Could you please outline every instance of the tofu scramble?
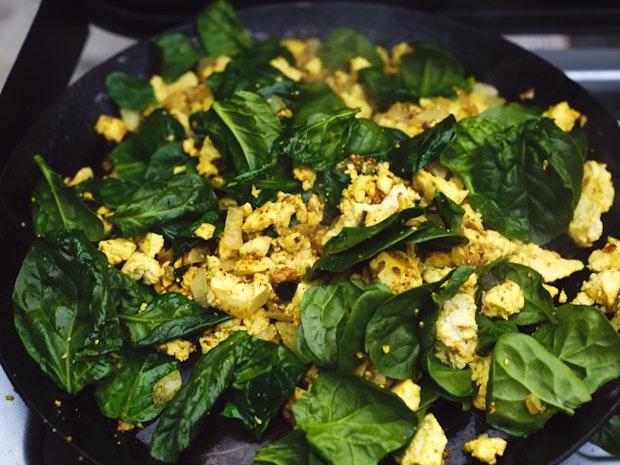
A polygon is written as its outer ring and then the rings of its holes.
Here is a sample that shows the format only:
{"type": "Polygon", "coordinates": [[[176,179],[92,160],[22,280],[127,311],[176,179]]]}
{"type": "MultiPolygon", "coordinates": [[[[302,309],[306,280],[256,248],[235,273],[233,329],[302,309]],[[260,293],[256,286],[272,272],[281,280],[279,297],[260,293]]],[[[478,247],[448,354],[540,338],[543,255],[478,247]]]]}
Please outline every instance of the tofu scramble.
{"type": "MultiPolygon", "coordinates": [[[[63,293],[56,281],[28,274],[27,263],[49,259],[86,277],[94,306],[109,309],[88,324],[92,334],[70,347],[72,334],[60,332],[69,347],[56,357],[47,346],[29,352],[56,384],[72,394],[93,383],[101,411],[125,432],[161,416],[150,446],[151,456],[172,463],[190,442],[179,423],[185,408],[204,413],[187,421],[198,422],[215,407],[205,388],[229,399],[222,411],[259,437],[282,408],[295,432],[258,450],[255,464],[277,464],[282,451],[302,449],[324,464],[375,464],[391,453],[401,465],[442,465],[448,440],[433,410],[434,401],[457,401],[485,412],[490,431],[465,443],[464,453],[491,465],[504,453],[508,437],[525,435],[540,428],[555,413],[571,414],[607,381],[620,377],[620,240],[603,236],[603,221],[614,200],[613,178],[604,163],[583,159],[579,136],[588,119],[568,102],[555,102],[541,113],[521,103],[507,102],[492,85],[467,77],[456,59],[433,44],[402,42],[390,48],[375,46],[355,30],[339,29],[326,39],[284,39],[253,43],[228,4],[219,0],[205,8],[197,22],[203,50],[181,33],[158,38],[162,64],[161,72],[143,81],[119,72],[107,78],[108,93],[120,111],[101,115],[93,129],[110,143],[111,151],[100,167],[84,167],[63,181],[38,157],[45,180],[33,195],[33,218],[37,238],[18,277],[14,299],[16,311],[27,315],[35,304],[26,298],[31,279],[63,293]],[[583,358],[575,361],[563,349],[564,339],[585,326],[607,350],[606,371],[589,375],[590,341],[583,342],[583,358]],[[587,262],[560,254],[545,244],[565,233],[577,247],[595,247],[587,262]],[[532,363],[560,378],[572,393],[550,391],[525,370],[532,363]],[[353,423],[347,436],[328,425],[362,413],[376,422],[376,434],[353,423]],[[576,272],[588,272],[576,296],[563,288],[576,272]],[[372,434],[372,452],[354,443],[354,434],[372,434]],[[126,387],[127,379],[135,380],[146,397],[139,401],[126,387]],[[444,77],[421,77],[420,67],[444,69],[444,77]],[[239,36],[228,42],[216,32],[225,26],[239,36]],[[189,379],[181,380],[180,368],[197,360],[189,379]],[[71,380],[46,359],[68,364],[71,380]],[[341,456],[334,444],[348,444],[352,456],[341,456]],[[87,352],[98,356],[97,368],[85,364],[87,352]],[[214,18],[223,11],[231,17],[223,27],[214,18]],[[336,413],[329,404],[347,391],[336,413]],[[316,434],[317,428],[328,428],[330,438],[316,434]],[[53,207],[51,193],[62,200],[53,207]]],[[[28,315],[15,320],[23,341],[33,337],[28,315]]],[[[76,303],[76,312],[95,312],[76,303]]]]}

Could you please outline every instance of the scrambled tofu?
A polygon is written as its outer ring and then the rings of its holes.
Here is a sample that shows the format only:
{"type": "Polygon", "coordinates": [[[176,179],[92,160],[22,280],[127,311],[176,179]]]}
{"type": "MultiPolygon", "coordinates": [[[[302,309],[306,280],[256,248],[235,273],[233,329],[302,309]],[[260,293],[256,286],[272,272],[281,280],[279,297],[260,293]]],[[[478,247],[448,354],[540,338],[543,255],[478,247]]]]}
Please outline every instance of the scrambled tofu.
{"type": "Polygon", "coordinates": [[[350,74],[340,70],[336,70],[334,74],[330,75],[325,78],[325,82],[331,87],[335,94],[340,97],[347,107],[352,108],[357,108],[359,111],[356,116],[360,118],[371,118],[373,111],[362,86],[356,82],[356,76],[354,73],[350,74]]]}
{"type": "Polygon", "coordinates": [[[407,254],[401,251],[383,251],[372,260],[369,264],[370,271],[375,281],[388,286],[393,293],[399,293],[412,288],[422,285],[422,279],[418,259],[407,254]]]}
{"type": "Polygon", "coordinates": [[[442,465],[444,451],[448,441],[446,436],[443,430],[433,414],[426,414],[422,422],[418,426],[417,430],[413,439],[407,448],[400,462],[401,465],[442,465]]]}
{"type": "Polygon", "coordinates": [[[503,282],[482,293],[482,305],[481,309],[482,313],[489,317],[499,317],[506,320],[511,316],[519,312],[523,307],[525,303],[524,295],[522,290],[518,284],[509,280],[503,282]]]}
{"type": "Polygon", "coordinates": [[[70,187],[76,186],[94,177],[94,173],[91,167],[84,167],[79,169],[76,173],[73,178],[67,178],[64,180],[66,185],[70,187]]]}
{"type": "Polygon", "coordinates": [[[407,379],[398,383],[392,387],[391,391],[404,401],[404,403],[413,411],[417,411],[420,405],[421,399],[421,387],[415,383],[411,379],[407,379]]]}
{"type": "Polygon", "coordinates": [[[470,453],[475,458],[490,465],[496,464],[497,460],[497,456],[501,456],[503,455],[507,445],[507,441],[498,437],[489,437],[487,433],[483,433],[475,439],[465,443],[464,447],[464,451],[470,453]]]}
{"type": "Polygon", "coordinates": [[[98,249],[106,255],[108,262],[112,265],[117,265],[128,260],[137,248],[136,244],[132,240],[124,238],[116,238],[114,239],[103,240],[98,243],[98,249]]]}
{"type": "Polygon", "coordinates": [[[267,303],[273,292],[272,288],[269,282],[265,279],[264,275],[258,274],[254,275],[252,282],[246,282],[234,275],[220,270],[216,270],[211,278],[209,283],[210,291],[209,296],[210,304],[242,319],[251,314],[267,303]]]}
{"type": "Polygon", "coordinates": [[[446,300],[439,314],[436,325],[435,354],[439,360],[455,368],[462,369],[474,359],[476,345],[478,341],[478,329],[475,317],[477,308],[473,295],[466,293],[457,293],[453,298],[446,300]]]}
{"type": "Polygon", "coordinates": [[[293,175],[296,179],[302,183],[302,189],[305,191],[311,190],[317,180],[317,175],[315,171],[309,167],[305,166],[297,166],[293,168],[293,175]]]}
{"type": "Polygon", "coordinates": [[[427,205],[431,203],[437,191],[444,194],[455,203],[460,204],[464,201],[468,194],[468,190],[458,184],[454,178],[449,180],[442,178],[423,169],[414,174],[412,183],[415,190],[421,193],[424,201],[427,205]]]}
{"type": "Polygon", "coordinates": [[[304,222],[304,216],[307,216],[307,208],[299,194],[291,194],[279,192],[277,195],[277,200],[274,202],[269,201],[250,213],[245,220],[242,227],[243,232],[248,233],[255,233],[260,232],[272,226],[279,232],[288,229],[294,214],[299,222],[304,222]]]}
{"type": "Polygon", "coordinates": [[[159,234],[149,232],[149,233],[138,239],[138,246],[140,251],[150,258],[154,258],[163,248],[164,244],[164,237],[159,234]]]}
{"type": "Polygon", "coordinates": [[[550,107],[541,115],[552,119],[559,128],[566,132],[570,132],[574,127],[576,122],[582,118],[582,115],[577,111],[571,108],[568,103],[568,102],[564,101],[550,107]]]}
{"type": "Polygon", "coordinates": [[[584,162],[584,173],[581,196],[573,214],[573,219],[569,225],[568,234],[574,240],[576,244],[582,247],[588,247],[601,237],[603,230],[601,215],[609,211],[613,202],[615,193],[611,173],[606,169],[606,164],[590,160],[584,162]]]}
{"type": "Polygon", "coordinates": [[[233,318],[214,327],[207,329],[199,339],[199,342],[202,353],[205,354],[217,346],[221,342],[228,338],[233,333],[237,331],[245,331],[247,330],[239,318],[233,318]]]}
{"type": "Polygon", "coordinates": [[[173,357],[182,362],[188,360],[191,353],[196,352],[196,347],[191,341],[179,339],[174,339],[163,344],[158,345],[157,348],[158,350],[167,354],[168,355],[173,357]]]}
{"type": "Polygon", "coordinates": [[[509,261],[527,266],[533,269],[542,275],[543,279],[546,283],[552,282],[569,276],[574,273],[583,269],[584,265],[580,260],[572,259],[564,259],[557,252],[545,249],[533,243],[523,244],[520,243],[514,254],[509,257],[509,261]]]}
{"type": "Polygon", "coordinates": [[[620,241],[610,236],[609,235],[607,242],[603,248],[592,252],[588,260],[588,266],[592,271],[597,272],[608,270],[620,270],[620,241]]]}
{"type": "Polygon", "coordinates": [[[486,400],[487,388],[489,377],[491,359],[491,355],[483,357],[476,355],[471,361],[469,365],[472,372],[472,381],[479,387],[473,399],[473,403],[474,407],[480,410],[486,410],[486,400]]]}
{"type": "Polygon", "coordinates": [[[608,311],[614,311],[620,290],[620,270],[605,270],[600,272],[591,274],[588,280],[582,284],[581,291],[573,303],[579,303],[587,305],[597,304],[603,307],[608,311]]]}
{"type": "Polygon", "coordinates": [[[208,240],[213,238],[216,228],[215,226],[209,223],[203,223],[198,226],[194,232],[196,236],[204,240],[208,240]]]}
{"type": "Polygon", "coordinates": [[[237,255],[243,244],[243,238],[242,229],[244,218],[244,210],[240,207],[229,207],[227,213],[223,234],[220,238],[218,251],[220,259],[225,260],[237,255]]]}
{"type": "Polygon", "coordinates": [[[258,236],[242,244],[240,251],[240,255],[245,256],[250,255],[254,257],[265,257],[268,253],[271,247],[273,240],[270,236],[258,236]]]}
{"type": "Polygon", "coordinates": [[[95,126],[95,131],[107,140],[111,142],[120,143],[123,139],[127,131],[123,120],[118,118],[107,115],[100,115],[95,126]]]}
{"type": "Polygon", "coordinates": [[[142,280],[144,284],[151,285],[158,283],[163,271],[161,266],[158,261],[151,257],[149,257],[142,252],[136,251],[129,257],[120,270],[133,280],[136,281],[142,280]]]}
{"type": "Polygon", "coordinates": [[[302,71],[289,64],[287,60],[283,57],[279,56],[271,60],[270,63],[271,66],[277,69],[285,76],[292,80],[297,82],[301,80],[303,76],[302,71]]]}

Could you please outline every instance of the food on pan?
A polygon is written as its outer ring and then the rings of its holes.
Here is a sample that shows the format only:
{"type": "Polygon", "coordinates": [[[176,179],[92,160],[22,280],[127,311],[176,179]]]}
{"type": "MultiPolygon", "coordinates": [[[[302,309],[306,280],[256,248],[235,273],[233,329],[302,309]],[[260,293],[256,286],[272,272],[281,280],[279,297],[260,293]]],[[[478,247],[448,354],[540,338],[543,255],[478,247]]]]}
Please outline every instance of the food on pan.
{"type": "Polygon", "coordinates": [[[106,80],[108,94],[120,109],[100,116],[93,129],[110,142],[110,151],[100,166],[86,167],[64,180],[38,155],[34,158],[44,177],[33,194],[33,222],[36,236],[19,273],[14,289],[15,326],[29,354],[58,386],[73,395],[92,384],[102,414],[117,421],[121,432],[158,420],[150,445],[151,456],[172,464],[190,444],[206,415],[230,416],[260,439],[274,417],[282,414],[294,427],[289,435],[257,450],[256,464],[374,465],[390,454],[402,465],[441,465],[448,439],[433,411],[438,401],[485,411],[489,432],[469,439],[463,450],[491,465],[504,453],[508,437],[529,435],[557,414],[572,414],[604,384],[620,376],[620,251],[618,239],[603,236],[602,217],[615,200],[612,178],[604,163],[589,159],[583,128],[588,118],[563,101],[544,108],[504,100],[495,88],[467,75],[454,56],[432,43],[397,44],[388,51],[351,29],[338,29],[325,39],[252,40],[227,2],[219,0],[207,6],[196,21],[201,44],[178,32],[156,39],[161,61],[160,73],[150,77],[114,72],[106,80]],[[587,263],[557,252],[548,244],[565,234],[579,247],[595,247],[587,263]],[[564,287],[577,271],[582,282],[578,293],[564,287]]]}

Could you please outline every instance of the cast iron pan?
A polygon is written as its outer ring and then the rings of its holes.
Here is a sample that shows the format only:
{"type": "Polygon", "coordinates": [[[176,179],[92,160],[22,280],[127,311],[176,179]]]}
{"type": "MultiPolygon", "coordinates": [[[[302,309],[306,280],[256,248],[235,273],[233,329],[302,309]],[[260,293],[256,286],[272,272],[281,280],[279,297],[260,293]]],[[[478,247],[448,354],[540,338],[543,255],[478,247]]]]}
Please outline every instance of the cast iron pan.
{"type": "MultiPolygon", "coordinates": [[[[153,464],[144,445],[153,426],[135,434],[117,434],[115,422],[107,420],[99,413],[89,388],[76,397],[68,396],[54,386],[27,355],[13,328],[10,297],[14,280],[33,235],[30,220],[30,195],[39,177],[32,160],[33,153],[41,153],[58,172],[68,174],[87,164],[97,166],[110,148],[92,129],[100,113],[114,114],[116,108],[104,92],[104,81],[109,72],[120,70],[145,78],[157,71],[157,55],[152,40],[139,43],[97,67],[77,82],[42,115],[29,131],[7,164],[0,182],[0,253],[4,274],[0,287],[0,356],[4,367],[22,398],[48,423],[85,455],[99,465],[136,465],[153,464]],[[61,408],[55,408],[54,400],[62,400],[61,408]]],[[[606,162],[620,186],[620,161],[616,156],[620,142],[620,131],[616,122],[594,98],[552,66],[531,54],[497,37],[436,17],[404,9],[368,4],[341,3],[317,4],[300,3],[291,5],[268,5],[239,11],[242,20],[256,38],[324,36],[338,26],[348,25],[366,34],[377,43],[388,47],[400,41],[432,40],[456,55],[471,74],[498,87],[502,95],[514,100],[524,90],[534,86],[536,97],[533,103],[543,107],[564,100],[589,117],[587,128],[591,157],[606,162]]],[[[609,416],[620,402],[620,382],[609,383],[596,395],[594,401],[580,409],[573,418],[557,414],[544,430],[524,440],[512,441],[503,460],[506,464],[553,465],[568,456],[609,416]]],[[[192,446],[180,459],[180,464],[239,465],[251,464],[256,443],[235,424],[214,416],[209,418],[192,446]]],[[[480,414],[462,411],[456,405],[441,405],[436,412],[449,438],[447,465],[456,465],[471,461],[462,454],[462,442],[487,429],[480,414]]],[[[620,235],[620,200],[605,218],[606,234],[620,235]]],[[[278,419],[270,429],[266,441],[283,435],[288,427],[278,419]]],[[[559,241],[563,253],[583,257],[585,253],[570,249],[569,241],[559,241]]],[[[195,36],[194,26],[186,25],[177,29],[195,36]]],[[[41,69],[41,85],[45,85],[45,71],[41,69]]]]}

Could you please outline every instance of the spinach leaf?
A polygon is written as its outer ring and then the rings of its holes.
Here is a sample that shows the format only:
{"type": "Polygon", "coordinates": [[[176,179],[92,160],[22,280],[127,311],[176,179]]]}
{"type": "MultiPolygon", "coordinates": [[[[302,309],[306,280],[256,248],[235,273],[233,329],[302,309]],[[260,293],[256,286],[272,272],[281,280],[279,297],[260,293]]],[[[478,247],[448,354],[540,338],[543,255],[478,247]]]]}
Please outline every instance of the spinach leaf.
{"type": "Polygon", "coordinates": [[[162,56],[162,76],[166,82],[170,82],[174,81],[184,73],[192,68],[198,62],[198,54],[191,39],[184,34],[180,33],[172,33],[159,38],[156,42],[162,56]]]}
{"type": "Polygon", "coordinates": [[[305,293],[300,306],[300,331],[298,331],[298,350],[305,358],[322,367],[351,371],[357,364],[356,353],[363,351],[363,341],[366,324],[378,306],[392,295],[383,285],[367,285],[360,281],[354,281],[322,286],[313,286],[305,293]]]}
{"type": "Polygon", "coordinates": [[[356,118],[350,128],[347,143],[346,153],[376,157],[382,160],[389,159],[389,155],[402,144],[408,138],[406,134],[399,130],[380,126],[370,119],[362,118],[356,118]]]}
{"type": "Polygon", "coordinates": [[[478,116],[464,119],[455,126],[455,136],[440,157],[442,164],[461,177],[470,191],[470,201],[473,207],[481,212],[486,225],[510,238],[530,241],[543,244],[565,232],[572,217],[573,211],[580,196],[583,167],[580,150],[571,137],[560,129],[549,118],[533,119],[531,114],[516,105],[504,110],[493,109],[478,116]],[[554,215],[547,215],[548,211],[554,211],[554,215]]]}
{"type": "Polygon", "coordinates": [[[57,230],[76,229],[83,230],[90,241],[98,241],[104,238],[103,223],[88,207],[73,189],[65,185],[61,177],[53,171],[40,155],[35,155],[34,159],[41,171],[44,177],[35,190],[33,197],[32,215],[35,233],[41,235],[57,230]]]}
{"type": "Polygon", "coordinates": [[[375,465],[387,454],[407,444],[413,435],[417,421],[415,414],[396,396],[354,375],[333,372],[320,374],[310,392],[304,394],[292,407],[298,429],[303,430],[310,445],[326,462],[344,465],[375,465]]]}
{"type": "Polygon", "coordinates": [[[224,414],[239,419],[257,435],[267,426],[271,418],[280,408],[289,397],[295,385],[304,372],[304,366],[285,347],[251,337],[244,332],[235,332],[198,360],[189,378],[163,412],[150,444],[150,453],[156,459],[171,463],[176,461],[181,451],[187,448],[196,435],[204,418],[212,409],[216,402],[228,390],[231,398],[224,409],[224,414]],[[269,386],[270,391],[264,392],[264,386],[269,386]],[[265,399],[259,398],[261,394],[266,395],[265,399]],[[256,414],[260,421],[251,416],[256,414]]]}
{"type": "Polygon", "coordinates": [[[396,101],[410,101],[415,100],[416,95],[406,88],[400,75],[385,75],[380,67],[371,66],[358,71],[359,79],[366,93],[369,97],[376,109],[380,110],[384,109],[396,101]]]}
{"type": "Polygon", "coordinates": [[[165,181],[171,179],[173,176],[173,171],[176,166],[182,165],[188,161],[188,157],[183,150],[181,142],[172,142],[162,146],[154,152],[144,173],[144,178],[147,180],[160,180],[165,181]]]}
{"type": "Polygon", "coordinates": [[[157,102],[154,92],[149,82],[134,78],[123,72],[116,71],[109,74],[106,79],[106,88],[108,94],[119,107],[131,111],[143,111],[149,104],[157,102]]]}
{"type": "Polygon", "coordinates": [[[202,239],[198,238],[195,234],[196,229],[203,223],[208,223],[214,225],[216,229],[213,236],[219,235],[223,231],[225,218],[223,215],[215,211],[209,211],[197,218],[194,214],[187,217],[180,218],[170,223],[165,224],[161,227],[161,231],[165,238],[168,239],[175,250],[183,250],[189,243],[194,243],[189,249],[199,243],[202,239]]]}
{"type": "Polygon", "coordinates": [[[319,113],[311,116],[306,125],[280,139],[276,147],[279,153],[286,155],[296,162],[307,165],[318,171],[328,170],[345,157],[345,146],[342,140],[346,140],[349,129],[355,118],[356,110],[346,108],[329,113],[319,113]]]}
{"type": "Polygon", "coordinates": [[[271,161],[270,153],[271,147],[281,130],[280,122],[268,103],[259,95],[251,92],[238,91],[231,98],[214,103],[211,113],[210,124],[206,129],[219,152],[225,157],[237,174],[251,170],[255,170],[267,164],[271,161]]]}
{"type": "Polygon", "coordinates": [[[534,338],[525,334],[509,333],[499,337],[493,352],[487,395],[487,405],[492,406],[487,412],[487,422],[494,427],[514,436],[524,436],[537,429],[542,428],[548,419],[559,410],[573,415],[575,409],[582,404],[591,400],[589,387],[572,372],[570,368],[547,350],[534,338]],[[546,410],[533,416],[526,407],[526,399],[532,395],[541,400],[546,410]]]}
{"type": "Polygon", "coordinates": [[[116,268],[110,266],[109,287],[110,287],[111,299],[115,306],[118,314],[131,314],[137,312],[140,307],[144,304],[149,304],[155,297],[155,293],[152,287],[144,285],[133,280],[116,268]]]}
{"type": "Polygon", "coordinates": [[[418,97],[452,96],[455,88],[465,85],[465,80],[463,67],[455,57],[446,51],[431,43],[415,43],[413,47],[413,52],[403,56],[400,61],[401,77],[407,89],[418,97]]]}
{"type": "Polygon", "coordinates": [[[510,317],[509,321],[517,325],[530,325],[546,321],[556,322],[556,316],[553,301],[549,293],[543,286],[543,280],[540,274],[527,266],[511,263],[504,260],[499,260],[483,267],[478,272],[478,288],[476,292],[476,301],[480,302],[482,293],[507,280],[512,281],[519,285],[524,295],[524,305],[520,312],[510,317]]]}
{"type": "Polygon", "coordinates": [[[458,231],[461,226],[464,215],[464,209],[441,192],[437,191],[434,198],[434,203],[437,213],[448,231],[453,232],[458,231]]]}
{"type": "Polygon", "coordinates": [[[428,164],[428,163],[437,159],[447,146],[453,136],[453,132],[452,128],[456,122],[454,115],[450,115],[434,126],[413,137],[400,142],[397,148],[389,152],[388,158],[392,170],[401,177],[408,177],[417,172],[428,164]]]}
{"type": "Polygon", "coordinates": [[[533,336],[540,342],[552,353],[571,368],[588,386],[591,394],[607,382],[620,376],[620,335],[612,326],[604,314],[598,309],[588,306],[567,304],[559,307],[556,312],[557,318],[557,324],[547,323],[537,329],[533,336]]]}
{"type": "Polygon", "coordinates": [[[251,352],[246,358],[236,369],[229,392],[229,400],[222,411],[222,415],[240,420],[242,424],[258,438],[265,432],[272,418],[277,415],[281,407],[285,404],[294,388],[307,369],[299,360],[296,355],[284,346],[253,338],[251,352]]]}
{"type": "Polygon", "coordinates": [[[427,284],[398,294],[383,302],[376,310],[366,325],[365,340],[365,349],[371,361],[381,374],[396,379],[404,379],[413,377],[416,373],[416,369],[420,352],[420,344],[417,333],[418,327],[417,315],[421,308],[433,304],[431,293],[439,285],[427,284]]]}
{"type": "Polygon", "coordinates": [[[426,362],[425,370],[433,381],[441,388],[439,392],[448,398],[454,400],[468,398],[473,394],[472,374],[470,368],[462,369],[457,369],[443,363],[430,353],[426,353],[425,364],[426,362]]]}
{"type": "Polygon", "coordinates": [[[222,72],[214,73],[208,77],[208,83],[212,90],[216,100],[230,98],[238,91],[248,91],[257,93],[266,99],[277,96],[286,102],[294,98],[297,87],[296,83],[284,75],[281,71],[270,64],[271,60],[278,57],[284,57],[289,63],[294,64],[294,59],[289,51],[274,38],[270,38],[254,45],[250,48],[238,54],[226,67],[222,72]]]}
{"type": "Polygon", "coordinates": [[[228,55],[232,56],[249,47],[251,42],[248,31],[243,27],[230,3],[226,0],[214,0],[201,11],[197,18],[197,27],[200,38],[207,53],[210,57],[217,57],[223,55],[228,55]]]}
{"type": "Polygon", "coordinates": [[[487,355],[493,348],[498,338],[505,333],[517,333],[518,329],[517,325],[513,320],[493,319],[488,317],[480,313],[476,313],[476,320],[478,327],[478,333],[479,337],[476,349],[476,353],[483,356],[487,355]]]}
{"type": "Polygon", "coordinates": [[[298,430],[294,430],[283,438],[267,444],[257,449],[254,465],[322,465],[325,463],[310,447],[303,432],[298,430]]]}
{"type": "Polygon", "coordinates": [[[328,114],[347,107],[339,96],[337,96],[327,84],[320,82],[308,83],[299,87],[298,91],[298,95],[292,97],[293,101],[294,112],[293,123],[294,127],[300,127],[306,125],[310,117],[317,113],[324,113],[328,114]]]}
{"type": "Polygon", "coordinates": [[[186,297],[178,293],[172,292],[158,296],[152,300],[144,311],[140,311],[136,307],[132,313],[125,312],[119,315],[119,319],[123,322],[128,331],[131,342],[139,347],[143,347],[161,343],[192,334],[200,330],[213,326],[230,319],[230,316],[214,309],[205,309],[186,297]]]}
{"type": "Polygon", "coordinates": [[[620,415],[615,415],[610,418],[609,422],[598,431],[590,440],[591,442],[605,450],[607,452],[613,455],[620,455],[620,415]]]}
{"type": "Polygon", "coordinates": [[[348,27],[342,27],[333,31],[325,40],[322,44],[319,50],[318,55],[324,65],[329,69],[347,69],[351,59],[360,56],[366,59],[373,65],[379,67],[383,67],[383,62],[373,44],[363,35],[348,27]]]}
{"type": "Polygon", "coordinates": [[[108,218],[110,222],[119,227],[124,236],[134,236],[147,232],[183,216],[191,214],[202,214],[217,207],[217,199],[207,181],[201,176],[194,174],[182,174],[174,176],[170,181],[151,181],[145,184],[135,192],[129,201],[120,205],[113,215],[108,218]]]}
{"type": "Polygon", "coordinates": [[[330,220],[339,214],[338,208],[343,190],[350,184],[350,179],[349,175],[334,168],[323,172],[317,173],[317,181],[315,182],[314,191],[323,199],[325,206],[325,217],[330,220]]]}
{"type": "Polygon", "coordinates": [[[414,228],[405,225],[409,220],[424,213],[425,209],[417,208],[409,208],[396,213],[376,225],[365,227],[344,228],[338,235],[330,239],[324,246],[323,255],[306,274],[306,280],[314,280],[328,273],[342,272],[361,262],[371,259],[383,250],[405,243],[425,244],[440,247],[450,247],[465,243],[466,239],[456,233],[436,224],[429,220],[414,228]]]}
{"type": "Polygon", "coordinates": [[[153,389],[156,383],[165,376],[178,370],[179,365],[177,361],[161,354],[154,353],[150,354],[128,353],[122,356],[111,376],[96,387],[95,398],[102,414],[109,418],[120,419],[131,422],[144,422],[154,419],[163,409],[166,404],[156,404],[153,399],[153,389]]]}
{"type": "Polygon", "coordinates": [[[108,263],[104,254],[96,250],[82,231],[69,230],[54,232],[34,240],[23,262],[13,289],[14,325],[27,352],[56,384],[70,394],[79,393],[86,385],[105,377],[113,368],[104,354],[120,349],[122,343],[109,289],[108,263]]]}

